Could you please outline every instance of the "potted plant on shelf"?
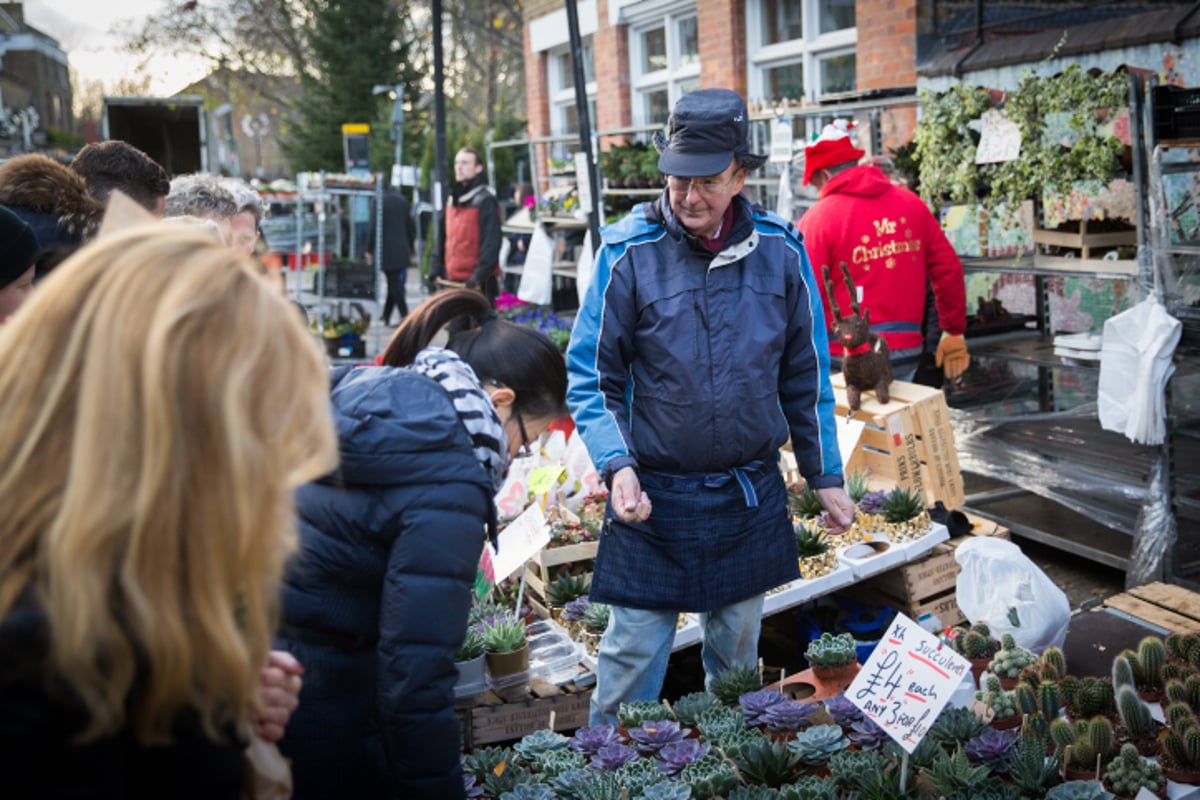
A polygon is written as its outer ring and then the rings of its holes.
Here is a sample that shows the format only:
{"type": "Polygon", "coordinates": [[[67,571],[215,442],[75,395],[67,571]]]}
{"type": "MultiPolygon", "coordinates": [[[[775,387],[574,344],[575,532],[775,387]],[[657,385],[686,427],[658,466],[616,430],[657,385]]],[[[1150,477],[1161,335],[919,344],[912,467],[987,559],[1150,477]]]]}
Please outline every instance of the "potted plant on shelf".
{"type": "Polygon", "coordinates": [[[485,678],[485,645],[483,633],[480,628],[472,626],[467,629],[463,642],[456,651],[455,665],[459,675],[456,688],[461,687],[466,690],[470,687],[478,686],[478,691],[482,691],[485,678]]]}
{"type": "Polygon", "coordinates": [[[826,632],[820,638],[810,641],[805,652],[805,656],[811,666],[815,680],[829,688],[837,687],[835,691],[844,690],[850,683],[858,671],[856,643],[852,635],[848,633],[834,635],[826,632]]]}
{"type": "Polygon", "coordinates": [[[1141,756],[1134,745],[1127,743],[1122,746],[1116,759],[1111,763],[1103,780],[1104,786],[1120,798],[1133,798],[1143,788],[1161,797],[1165,797],[1166,780],[1158,763],[1152,759],[1141,756]]]}
{"type": "Polygon", "coordinates": [[[601,638],[608,626],[611,613],[610,607],[606,604],[589,602],[581,620],[583,627],[582,637],[587,652],[593,656],[597,654],[601,638]]]}
{"type": "Polygon", "coordinates": [[[836,553],[830,548],[826,534],[820,530],[816,530],[797,523],[794,528],[800,574],[802,578],[811,580],[829,574],[837,567],[836,553]]]}
{"type": "Polygon", "coordinates": [[[1016,702],[1011,692],[1004,689],[999,678],[995,675],[988,675],[983,688],[975,692],[975,699],[991,710],[992,716],[990,723],[993,728],[1002,730],[1014,727],[1022,722],[1022,717],[1017,708],[1016,702]]]}
{"type": "Polygon", "coordinates": [[[526,626],[524,621],[505,616],[497,618],[492,618],[484,623],[483,632],[488,672],[495,678],[511,676],[529,670],[529,654],[526,636],[526,626]]]}
{"type": "Polygon", "coordinates": [[[1200,784],[1200,722],[1186,701],[1178,701],[1170,704],[1166,709],[1167,727],[1160,736],[1162,748],[1158,758],[1166,779],[1185,784],[1200,784]]]}
{"type": "Polygon", "coordinates": [[[545,597],[551,618],[561,623],[564,610],[569,603],[587,594],[589,587],[590,575],[575,575],[565,574],[556,578],[545,586],[545,597]]]}
{"type": "Polygon", "coordinates": [[[990,628],[983,622],[968,626],[959,627],[950,642],[956,651],[968,659],[971,663],[972,672],[976,685],[979,686],[982,673],[986,670],[989,663],[1000,647],[1000,641],[991,636],[990,628]]]}
{"type": "Polygon", "coordinates": [[[884,498],[880,511],[884,518],[883,531],[890,540],[900,542],[912,540],[924,535],[930,531],[932,523],[920,491],[897,486],[884,498]]]}

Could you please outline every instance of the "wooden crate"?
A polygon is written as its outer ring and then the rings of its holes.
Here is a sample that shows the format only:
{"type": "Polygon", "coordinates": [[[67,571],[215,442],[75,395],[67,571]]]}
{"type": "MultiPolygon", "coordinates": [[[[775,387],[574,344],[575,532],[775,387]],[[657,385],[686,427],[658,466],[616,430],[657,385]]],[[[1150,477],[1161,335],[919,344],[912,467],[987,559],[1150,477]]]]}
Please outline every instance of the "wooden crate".
{"type": "Polygon", "coordinates": [[[1170,632],[1189,633],[1200,632],[1200,594],[1178,586],[1156,582],[1130,589],[1123,593],[1107,598],[1104,602],[1104,607],[1115,610],[1170,632]]]}
{"type": "Polygon", "coordinates": [[[529,570],[525,580],[531,604],[545,617],[550,616],[545,606],[545,587],[550,578],[550,571],[552,567],[584,561],[594,560],[598,551],[598,541],[593,541],[559,547],[543,549],[529,561],[529,570]]]}
{"type": "Polygon", "coordinates": [[[507,702],[491,691],[483,693],[475,707],[458,710],[463,736],[463,751],[469,752],[480,746],[519,739],[538,730],[550,727],[553,712],[553,729],[560,732],[568,732],[587,725],[594,677],[585,667],[580,666],[580,675],[575,681],[560,686],[535,679],[530,682],[530,691],[524,700],[507,702]]]}
{"type": "Polygon", "coordinates": [[[1033,234],[1034,243],[1079,250],[1081,259],[1092,258],[1092,249],[1107,249],[1124,246],[1137,246],[1137,230],[1105,232],[1091,232],[1087,230],[1088,220],[1081,220],[1079,232],[1060,231],[1035,228],[1033,234]]]}
{"type": "MultiPolygon", "coordinates": [[[[860,408],[853,418],[867,423],[861,441],[845,465],[846,474],[855,469],[868,469],[874,484],[889,487],[893,485],[920,490],[930,505],[939,500],[952,510],[964,503],[963,483],[955,448],[954,435],[944,394],[938,389],[895,380],[890,386],[890,398],[887,404],[879,403],[873,392],[862,396],[860,408]]],[[[843,374],[831,376],[839,418],[846,419],[849,415],[843,374]]]]}

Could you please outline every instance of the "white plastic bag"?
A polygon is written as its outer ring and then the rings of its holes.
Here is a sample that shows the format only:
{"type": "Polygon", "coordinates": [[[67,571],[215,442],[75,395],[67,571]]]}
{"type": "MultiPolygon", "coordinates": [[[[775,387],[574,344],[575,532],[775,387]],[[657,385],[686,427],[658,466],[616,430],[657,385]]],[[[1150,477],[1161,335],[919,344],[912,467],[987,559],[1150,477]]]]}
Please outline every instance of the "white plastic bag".
{"type": "Polygon", "coordinates": [[[1182,323],[1168,314],[1165,308],[1151,296],[1127,310],[1105,321],[1097,397],[1099,421],[1104,429],[1122,433],[1135,443],[1162,444],[1166,431],[1165,385],[1174,371],[1173,352],[1181,337],[1182,323]]]}
{"type": "Polygon", "coordinates": [[[1039,653],[1049,646],[1063,647],[1070,617],[1069,602],[1064,592],[1011,541],[992,537],[972,537],[958,547],[954,556],[962,568],[957,578],[957,601],[961,610],[972,623],[985,622],[996,638],[1009,631],[1019,645],[1039,653]]]}
{"type": "Polygon", "coordinates": [[[522,275],[518,290],[518,296],[520,300],[538,305],[550,305],[552,301],[552,269],[554,254],[554,244],[541,223],[538,222],[532,235],[527,254],[522,270],[522,275]]]}

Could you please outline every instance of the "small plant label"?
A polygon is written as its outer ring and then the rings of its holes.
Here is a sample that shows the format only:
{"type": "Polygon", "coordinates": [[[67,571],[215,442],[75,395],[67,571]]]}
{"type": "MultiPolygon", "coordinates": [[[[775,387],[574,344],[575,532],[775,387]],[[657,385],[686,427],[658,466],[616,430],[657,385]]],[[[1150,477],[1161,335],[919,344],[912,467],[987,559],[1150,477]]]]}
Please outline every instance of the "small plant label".
{"type": "Polygon", "coordinates": [[[917,747],[970,669],[970,662],[950,647],[943,647],[939,638],[920,627],[916,622],[902,614],[897,614],[845,693],[846,697],[883,729],[909,754],[917,747]]]}
{"type": "MultiPolygon", "coordinates": [[[[501,581],[515,573],[529,559],[538,553],[550,540],[550,531],[540,507],[535,503],[503,529],[498,536],[499,548],[491,552],[495,582],[501,581]]],[[[486,547],[491,549],[492,545],[488,543],[486,547]]]]}

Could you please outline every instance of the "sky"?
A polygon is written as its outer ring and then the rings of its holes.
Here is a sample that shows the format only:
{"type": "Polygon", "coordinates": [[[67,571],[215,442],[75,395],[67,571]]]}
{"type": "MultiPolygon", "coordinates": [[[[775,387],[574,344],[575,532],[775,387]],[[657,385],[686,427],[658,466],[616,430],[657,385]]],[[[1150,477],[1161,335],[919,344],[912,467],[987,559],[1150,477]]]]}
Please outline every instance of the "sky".
{"type": "MultiPolygon", "coordinates": [[[[58,40],[81,80],[100,80],[109,88],[123,77],[133,77],[136,69],[143,57],[123,52],[122,45],[126,37],[122,32],[137,30],[149,15],[158,11],[164,5],[163,0],[119,0],[115,2],[100,0],[25,0],[25,18],[27,23],[58,40]]],[[[157,95],[171,95],[205,74],[204,63],[199,59],[183,55],[157,56],[149,66],[151,78],[150,91],[157,95]]]]}

